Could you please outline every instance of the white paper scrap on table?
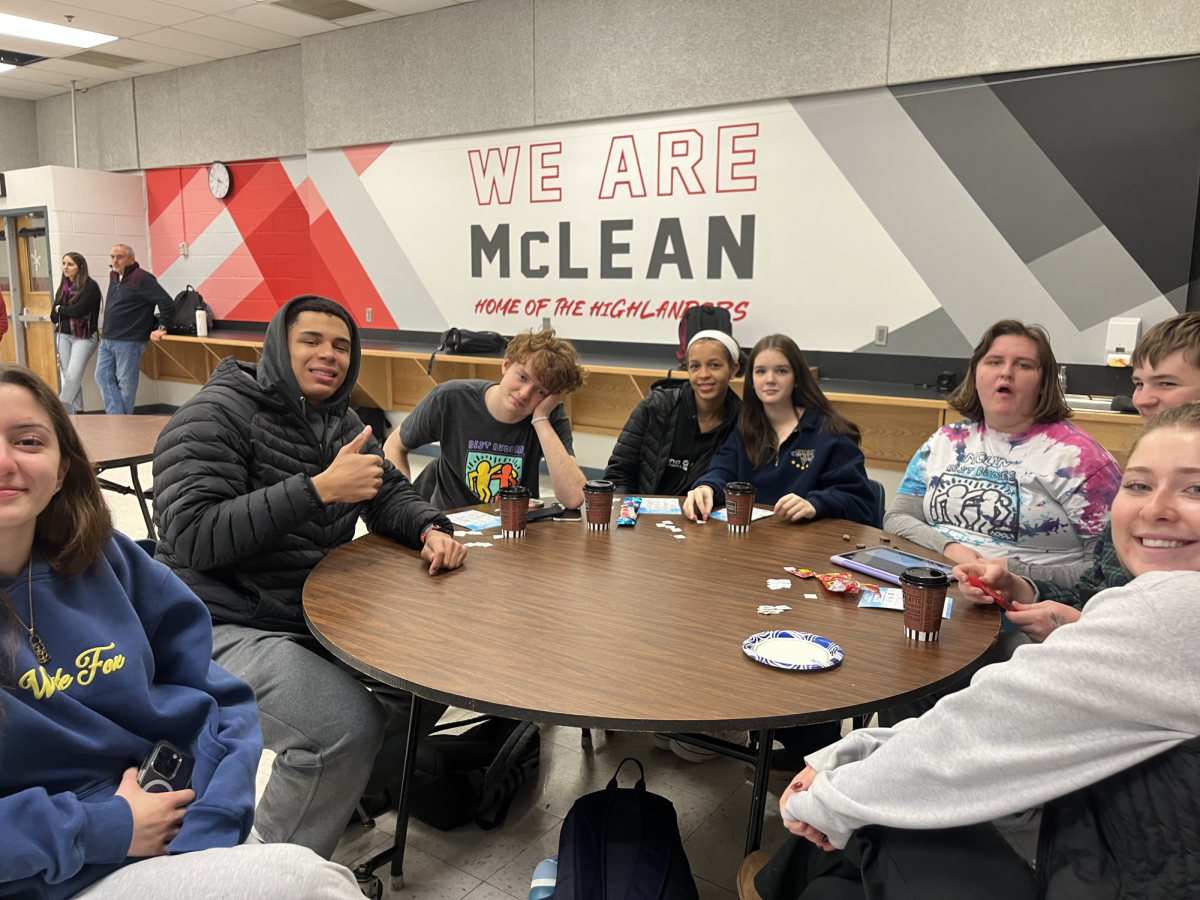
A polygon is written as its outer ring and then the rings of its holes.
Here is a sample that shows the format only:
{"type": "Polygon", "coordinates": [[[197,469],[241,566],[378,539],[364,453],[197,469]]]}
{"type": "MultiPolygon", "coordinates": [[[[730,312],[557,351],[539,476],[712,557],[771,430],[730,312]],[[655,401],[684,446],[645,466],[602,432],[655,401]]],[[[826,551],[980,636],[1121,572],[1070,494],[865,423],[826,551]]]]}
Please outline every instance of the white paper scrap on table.
{"type": "Polygon", "coordinates": [[[463,545],[466,547],[491,547],[494,545],[489,542],[468,542],[463,545]]]}
{"type": "Polygon", "coordinates": [[[817,594],[808,593],[804,594],[805,599],[819,599],[817,594]]]}
{"type": "Polygon", "coordinates": [[[768,579],[767,583],[770,590],[789,589],[792,587],[792,583],[790,579],[768,579]]]}
{"type": "Polygon", "coordinates": [[[467,531],[459,530],[454,530],[454,536],[459,537],[465,536],[469,533],[467,531]]]}
{"type": "MultiPolygon", "coordinates": [[[[756,521],[760,519],[774,515],[774,511],[755,507],[752,514],[752,521],[756,521]]],[[[712,510],[709,517],[722,521],[727,521],[727,510],[724,506],[712,510]]]]}
{"type": "Polygon", "coordinates": [[[682,514],[679,498],[644,498],[638,510],[639,515],[677,515],[682,514]]]}
{"type": "Polygon", "coordinates": [[[686,537],[685,535],[681,534],[676,534],[672,536],[676,539],[685,539],[686,537]]]}
{"type": "Polygon", "coordinates": [[[463,528],[478,532],[491,528],[500,527],[502,522],[499,516],[490,515],[478,510],[467,510],[451,514],[448,517],[451,522],[463,528]]]}
{"type": "Polygon", "coordinates": [[[504,534],[502,533],[496,533],[491,536],[495,539],[502,539],[504,538],[504,534]]]}
{"type": "Polygon", "coordinates": [[[758,613],[765,615],[774,615],[781,614],[783,611],[792,609],[789,606],[785,605],[772,606],[764,605],[758,607],[758,613]]]}
{"type": "MultiPolygon", "coordinates": [[[[882,597],[872,590],[863,590],[858,607],[863,608],[880,608],[903,611],[904,607],[903,591],[899,588],[885,588],[882,597]]],[[[951,618],[953,598],[947,596],[943,609],[943,619],[951,618]]]]}

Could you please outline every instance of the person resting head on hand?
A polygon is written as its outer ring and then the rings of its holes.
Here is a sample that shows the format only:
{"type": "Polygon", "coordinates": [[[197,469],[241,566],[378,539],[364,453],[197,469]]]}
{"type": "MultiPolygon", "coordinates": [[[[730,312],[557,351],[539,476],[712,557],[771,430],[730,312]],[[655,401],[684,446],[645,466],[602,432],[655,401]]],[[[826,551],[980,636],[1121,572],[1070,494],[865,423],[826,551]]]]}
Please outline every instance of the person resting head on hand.
{"type": "Polygon", "coordinates": [[[0,364],[0,761],[0,896],[67,898],[86,890],[89,900],[167,895],[165,885],[176,885],[180,896],[252,896],[258,898],[360,898],[350,871],[294,844],[244,844],[254,819],[255,777],[263,744],[253,690],[212,661],[211,618],[203,603],[171,571],[113,528],[110,515],[86,452],[58,397],[38,376],[23,367],[0,364]],[[159,740],[168,740],[195,761],[189,788],[150,793],[138,785],[137,768],[159,740]]]}
{"type": "MultiPolygon", "coordinates": [[[[1191,836],[1200,830],[1200,806],[1191,800],[1200,792],[1200,682],[1200,502],[1200,404],[1188,404],[1156,415],[1132,450],[1111,515],[1113,544],[1131,582],[1096,593],[1072,627],[1053,629],[1043,643],[1020,646],[1007,664],[983,667],[965,690],[947,696],[926,714],[889,728],[863,729],[806,758],[807,765],[780,799],[784,825],[802,840],[784,846],[754,880],[762,900],[806,897],[808,872],[824,871],[841,883],[860,880],[878,890],[904,883],[907,896],[1063,900],[1078,897],[1200,897],[1200,870],[1191,836]],[[1044,805],[1036,874],[990,823],[993,819],[1044,805]],[[845,858],[811,866],[803,859],[810,841],[816,854],[845,847],[845,858]]],[[[859,889],[842,884],[845,897],[859,889]]]]}
{"type": "Polygon", "coordinates": [[[876,518],[876,498],[866,474],[858,427],[835,410],[822,392],[794,340],[784,335],[771,335],[759,340],[750,353],[748,367],[751,379],[744,396],[737,427],[684,501],[683,512],[690,520],[706,519],[715,505],[723,505],[726,484],[736,481],[749,482],[756,487],[756,503],[773,505],[775,513],[790,523],[822,518],[842,518],[869,526],[876,518]]]}

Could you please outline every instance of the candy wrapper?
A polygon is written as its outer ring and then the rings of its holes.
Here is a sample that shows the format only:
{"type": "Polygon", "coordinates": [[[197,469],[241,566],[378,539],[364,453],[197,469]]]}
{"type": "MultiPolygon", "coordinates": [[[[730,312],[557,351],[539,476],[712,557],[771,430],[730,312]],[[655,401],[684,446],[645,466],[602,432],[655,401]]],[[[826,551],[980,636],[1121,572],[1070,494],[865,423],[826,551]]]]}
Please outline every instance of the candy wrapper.
{"type": "Polygon", "coordinates": [[[785,567],[785,571],[792,575],[802,579],[805,579],[818,577],[816,572],[814,570],[803,568],[785,567]]]}
{"type": "Polygon", "coordinates": [[[623,499],[616,524],[619,526],[631,526],[635,525],[639,509],[643,499],[639,497],[627,497],[623,499]]]}
{"type": "Polygon", "coordinates": [[[848,573],[831,573],[817,576],[826,590],[836,593],[857,593],[862,586],[848,573]]]}

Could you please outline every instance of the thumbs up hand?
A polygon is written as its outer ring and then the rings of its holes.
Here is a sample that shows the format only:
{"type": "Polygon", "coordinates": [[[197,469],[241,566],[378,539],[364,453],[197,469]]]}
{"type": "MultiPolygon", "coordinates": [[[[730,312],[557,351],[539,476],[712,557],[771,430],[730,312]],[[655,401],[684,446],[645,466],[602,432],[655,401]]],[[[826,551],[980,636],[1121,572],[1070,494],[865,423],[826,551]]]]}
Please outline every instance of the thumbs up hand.
{"type": "Polygon", "coordinates": [[[362,432],[340,449],[334,460],[326,470],[313,478],[313,483],[322,501],[326,504],[337,502],[354,503],[373,499],[382,485],[383,475],[383,459],[373,454],[361,452],[371,434],[371,426],[365,426],[362,432]]]}

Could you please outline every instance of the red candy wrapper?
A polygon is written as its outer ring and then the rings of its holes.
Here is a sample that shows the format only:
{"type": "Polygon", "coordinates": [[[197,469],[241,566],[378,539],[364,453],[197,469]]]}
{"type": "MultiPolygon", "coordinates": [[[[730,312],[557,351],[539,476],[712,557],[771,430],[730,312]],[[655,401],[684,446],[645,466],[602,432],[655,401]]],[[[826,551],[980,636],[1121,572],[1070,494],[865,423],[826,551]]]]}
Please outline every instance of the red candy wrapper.
{"type": "Polygon", "coordinates": [[[831,573],[816,576],[827,591],[838,593],[857,593],[862,586],[848,573],[831,573]]]}
{"type": "Polygon", "coordinates": [[[803,579],[813,578],[818,577],[817,573],[813,570],[804,568],[785,567],[785,571],[794,576],[803,579]]]}

